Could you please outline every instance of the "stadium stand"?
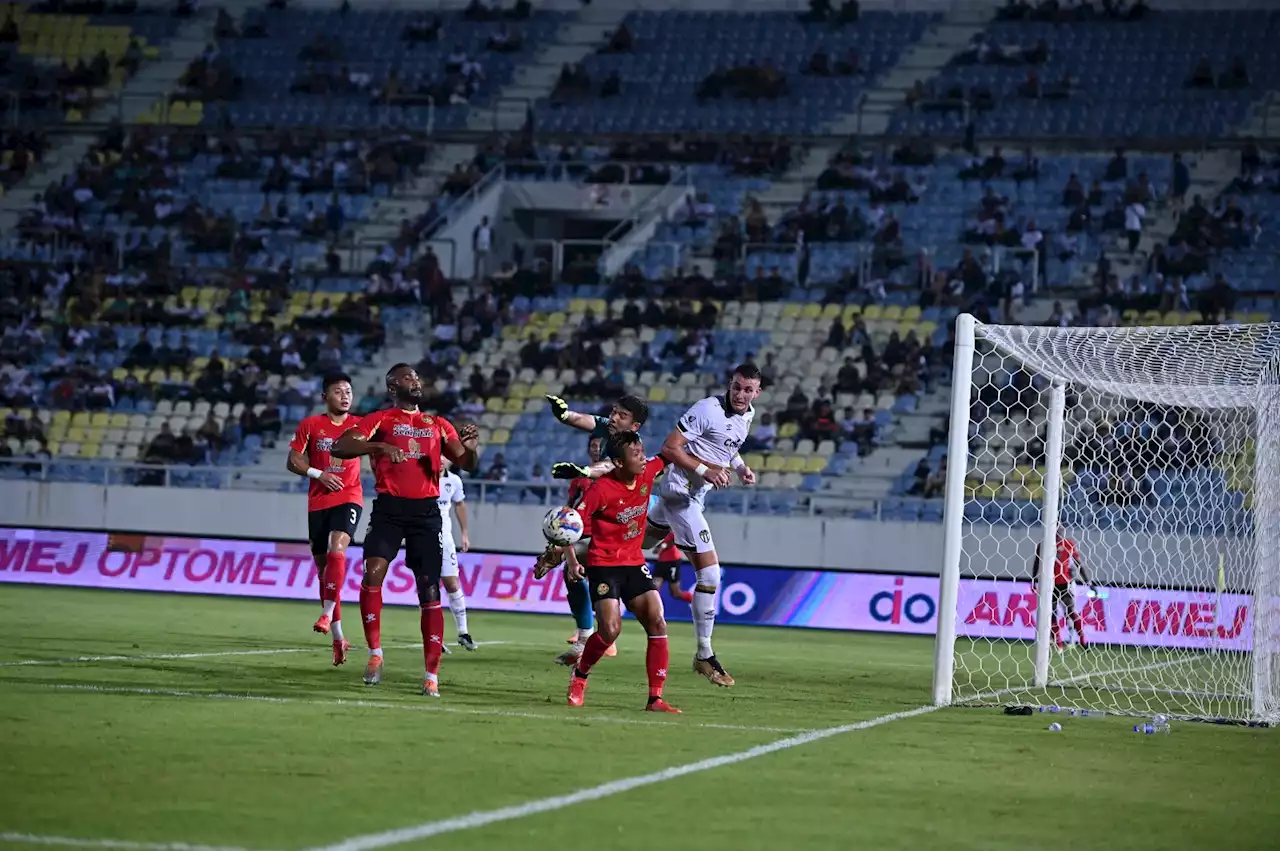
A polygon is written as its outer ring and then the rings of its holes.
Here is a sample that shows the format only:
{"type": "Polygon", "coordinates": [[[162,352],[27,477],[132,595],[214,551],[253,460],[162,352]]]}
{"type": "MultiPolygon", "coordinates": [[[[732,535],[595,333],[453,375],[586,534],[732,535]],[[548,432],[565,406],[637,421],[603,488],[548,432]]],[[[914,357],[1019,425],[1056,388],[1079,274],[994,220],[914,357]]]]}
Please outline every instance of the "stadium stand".
{"type": "MultiPolygon", "coordinates": [[[[892,115],[893,139],[847,139],[818,162],[787,134],[818,133],[839,115],[853,113],[942,19],[928,12],[863,12],[857,20],[658,9],[629,14],[536,101],[520,134],[475,137],[462,176],[431,194],[368,265],[350,250],[375,210],[434,166],[441,132],[462,131],[576,15],[524,6],[503,14],[450,9],[424,16],[392,9],[261,9],[209,21],[220,37],[138,127],[107,126],[82,164],[24,214],[18,237],[3,240],[0,358],[1,475],[205,487],[304,488],[305,481],[283,477],[278,437],[312,408],[319,373],[338,366],[357,375],[362,408],[381,404],[379,372],[390,360],[416,360],[442,414],[479,421],[486,450],[481,495],[507,502],[549,502],[559,491],[544,476],[553,461],[582,457],[582,435],[552,422],[541,396],[554,392],[592,410],[625,390],[651,400],[651,433],[662,433],[686,405],[717,388],[734,362],[754,360],[769,379],[747,454],[762,486],[714,494],[714,509],[940,522],[952,318],[963,309],[987,320],[1068,325],[1256,321],[1274,314],[1276,161],[1256,145],[1244,145],[1243,171],[1226,170],[1212,152],[1178,154],[1159,139],[1216,136],[1243,123],[1276,80],[1266,44],[1278,20],[1273,13],[1150,12],[1136,20],[994,20],[892,115]],[[484,281],[456,282],[425,247],[438,227],[466,212],[480,178],[588,183],[659,180],[677,170],[689,178],[689,197],[611,277],[592,268],[579,278],[525,256],[484,281]],[[1143,152],[1061,147],[1062,137],[1144,137],[1143,152]],[[1070,76],[1068,97],[1018,98],[1029,71],[1046,84],[1070,76]],[[1203,54],[1214,71],[1214,91],[1182,86],[1203,54]],[[800,184],[799,199],[777,200],[783,187],[800,184]],[[1248,79],[1229,72],[1238,54],[1248,79]]],[[[985,436],[998,451],[970,485],[984,516],[1025,523],[1041,486],[1035,451],[1042,423],[1033,411],[1016,433],[985,436]]],[[[114,16],[55,25],[18,6],[19,58],[78,57],[97,45],[154,48],[173,30],[168,15],[129,15],[123,43],[114,16]]],[[[5,133],[5,186],[19,185],[45,146],[46,114],[5,133]]],[[[1200,471],[1142,470],[1142,499],[1163,499],[1188,487],[1236,488],[1200,471]]],[[[1076,470],[1072,497],[1096,504],[1109,486],[1099,470],[1076,470]]],[[[1157,427],[1137,417],[1107,428],[1157,427]]]]}

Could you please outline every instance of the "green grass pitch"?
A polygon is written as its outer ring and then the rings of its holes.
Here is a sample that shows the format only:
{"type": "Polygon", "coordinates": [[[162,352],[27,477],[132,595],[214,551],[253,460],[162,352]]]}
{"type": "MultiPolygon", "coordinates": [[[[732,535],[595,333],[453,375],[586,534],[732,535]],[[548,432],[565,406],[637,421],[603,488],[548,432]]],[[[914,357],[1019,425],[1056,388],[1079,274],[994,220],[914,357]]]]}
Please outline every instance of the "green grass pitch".
{"type": "MultiPolygon", "coordinates": [[[[788,849],[1274,849],[1280,832],[1280,732],[1180,723],[1167,738],[1133,734],[1133,719],[1063,720],[1063,732],[1050,733],[1045,716],[1009,717],[992,708],[946,708],[785,748],[764,755],[603,796],[598,787],[834,727],[924,707],[930,700],[932,639],[721,626],[716,650],[740,684],[719,691],[691,673],[692,628],[674,623],[668,696],[685,714],[662,718],[644,713],[643,633],[628,621],[618,655],[596,668],[584,710],[564,706],[566,671],[550,663],[572,625],[568,617],[472,613],[472,633],[486,645],[473,655],[457,650],[443,662],[441,701],[419,697],[421,658],[416,611],[388,608],[385,613],[386,677],[377,689],[361,685],[362,650],[343,669],[330,667],[326,642],[309,631],[315,608],[304,604],[0,586],[0,831],[5,847],[34,848],[41,837],[124,841],[124,850],[147,851],[146,843],[183,843],[262,851],[305,851],[375,834],[510,808],[507,819],[437,825],[437,834],[398,845],[349,843],[348,851],[381,847],[471,849],[788,849]],[[581,790],[596,790],[595,799],[538,812],[530,804],[581,790]]],[[[354,602],[347,619],[359,638],[354,602]]]]}

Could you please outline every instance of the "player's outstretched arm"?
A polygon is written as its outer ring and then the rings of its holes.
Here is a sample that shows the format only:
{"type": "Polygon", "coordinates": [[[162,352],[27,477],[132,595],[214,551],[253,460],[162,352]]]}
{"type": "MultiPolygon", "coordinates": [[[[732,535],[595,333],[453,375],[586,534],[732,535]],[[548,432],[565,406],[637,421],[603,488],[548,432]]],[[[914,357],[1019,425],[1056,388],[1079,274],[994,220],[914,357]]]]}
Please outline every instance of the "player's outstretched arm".
{"type": "Polygon", "coordinates": [[[604,460],[587,465],[583,465],[572,462],[557,462],[552,465],[551,472],[553,478],[559,480],[570,480],[578,478],[587,478],[596,479],[609,473],[616,469],[615,463],[609,459],[604,460]]]}
{"type": "Polygon", "coordinates": [[[727,487],[730,482],[729,472],[724,468],[706,463],[688,451],[688,438],[678,429],[673,429],[663,442],[660,454],[666,461],[686,471],[702,477],[708,483],[717,488],[727,487]]]}
{"type": "Polygon", "coordinates": [[[349,459],[380,454],[386,456],[395,463],[403,462],[406,456],[404,450],[386,443],[370,440],[357,429],[352,428],[346,431],[335,441],[331,450],[331,455],[336,458],[343,459],[349,459]]]}
{"type": "Polygon", "coordinates": [[[468,423],[461,428],[456,437],[451,436],[445,439],[442,445],[442,453],[462,469],[468,472],[474,472],[478,464],[478,440],[479,434],[478,427],[474,424],[468,423]]]}
{"type": "Polygon", "coordinates": [[[552,395],[545,395],[546,399],[550,405],[557,420],[563,424],[585,431],[591,431],[596,427],[597,421],[595,416],[570,410],[567,403],[562,398],[552,395]]]}

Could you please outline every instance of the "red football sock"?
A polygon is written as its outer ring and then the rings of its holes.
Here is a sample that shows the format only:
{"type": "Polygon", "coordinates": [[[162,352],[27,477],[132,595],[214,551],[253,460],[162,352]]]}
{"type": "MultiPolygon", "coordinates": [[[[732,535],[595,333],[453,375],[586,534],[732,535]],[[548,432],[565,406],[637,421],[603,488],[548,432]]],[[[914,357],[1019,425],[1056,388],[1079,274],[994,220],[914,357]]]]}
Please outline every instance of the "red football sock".
{"type": "Polygon", "coordinates": [[[598,632],[593,634],[588,638],[576,667],[577,671],[582,674],[588,674],[593,666],[603,657],[609,646],[600,636],[598,632]]]}
{"type": "Polygon", "coordinates": [[[359,599],[362,623],[368,649],[373,650],[381,650],[381,627],[382,591],[381,587],[370,587],[362,584],[359,599]]]}
{"type": "Polygon", "coordinates": [[[650,697],[660,697],[663,692],[669,660],[669,649],[667,637],[663,636],[650,636],[647,643],[646,664],[650,697]]]}
{"type": "Polygon", "coordinates": [[[443,648],[443,639],[444,617],[440,601],[434,601],[423,606],[420,611],[420,624],[423,643],[425,670],[427,674],[432,675],[438,674],[443,648]]]}
{"type": "Polygon", "coordinates": [[[1079,613],[1074,613],[1071,615],[1073,624],[1078,636],[1080,645],[1084,647],[1087,643],[1084,632],[1082,617],[1079,613]]]}
{"type": "Polygon", "coordinates": [[[1051,639],[1056,646],[1062,646],[1062,642],[1060,636],[1060,628],[1057,616],[1054,613],[1051,623],[1051,639]]]}
{"type": "Polygon", "coordinates": [[[345,552],[330,552],[326,554],[325,566],[321,580],[321,603],[331,600],[335,603],[332,615],[332,621],[341,621],[340,605],[341,601],[341,592],[344,585],[347,565],[345,552]]]}

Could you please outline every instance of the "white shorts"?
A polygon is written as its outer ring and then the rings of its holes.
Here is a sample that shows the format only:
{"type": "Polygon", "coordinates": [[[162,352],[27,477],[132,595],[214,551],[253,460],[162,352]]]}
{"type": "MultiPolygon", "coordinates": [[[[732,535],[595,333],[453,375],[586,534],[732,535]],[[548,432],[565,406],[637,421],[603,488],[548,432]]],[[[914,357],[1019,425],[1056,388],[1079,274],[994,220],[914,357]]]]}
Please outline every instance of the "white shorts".
{"type": "Polygon", "coordinates": [[[653,528],[658,540],[665,536],[667,530],[673,533],[676,545],[687,552],[705,553],[714,551],[715,547],[710,528],[705,516],[701,497],[678,492],[661,492],[660,498],[649,510],[649,528],[653,528]]]}
{"type": "Polygon", "coordinates": [[[442,540],[442,556],[441,577],[457,577],[459,573],[456,545],[450,537],[444,537],[442,540]]]}

